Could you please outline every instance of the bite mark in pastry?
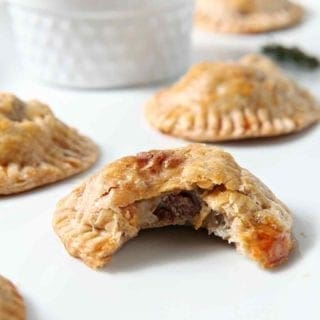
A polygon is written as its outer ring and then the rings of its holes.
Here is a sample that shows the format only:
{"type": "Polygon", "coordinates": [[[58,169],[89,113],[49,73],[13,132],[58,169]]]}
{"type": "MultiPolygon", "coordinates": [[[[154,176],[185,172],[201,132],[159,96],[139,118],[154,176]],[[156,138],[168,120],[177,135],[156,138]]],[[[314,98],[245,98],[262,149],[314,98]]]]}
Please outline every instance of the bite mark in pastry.
{"type": "Polygon", "coordinates": [[[194,65],[186,75],[178,82],[172,86],[162,90],[149,100],[145,108],[145,115],[150,124],[161,132],[194,141],[219,141],[261,137],[276,136],[302,130],[320,120],[320,107],[310,93],[300,87],[283,73],[271,60],[263,56],[252,54],[244,57],[238,62],[205,62],[194,65]]]}
{"type": "Polygon", "coordinates": [[[171,225],[190,225],[197,229],[206,228],[209,234],[214,234],[236,245],[237,249],[266,268],[271,268],[280,264],[287,259],[293,245],[291,232],[292,222],[290,211],[272,193],[267,187],[246,170],[238,166],[231,155],[217,148],[203,145],[191,145],[184,148],[169,150],[155,150],[120,159],[110,164],[82,184],[58,203],[54,217],[53,226],[68,252],[73,256],[81,259],[89,266],[93,268],[101,267],[110,261],[114,253],[128,240],[138,235],[140,229],[160,227],[171,225]]]}
{"type": "Polygon", "coordinates": [[[26,317],[26,313],[25,306],[23,300],[21,296],[14,285],[8,280],[1,276],[0,277],[0,320],[24,320],[26,317]]]}
{"type": "Polygon", "coordinates": [[[98,150],[94,143],[88,138],[81,135],[75,130],[65,125],[54,116],[49,107],[37,101],[23,102],[13,95],[2,93],[0,96],[0,195],[17,193],[60,180],[85,170],[89,167],[96,161],[98,154],[98,150]]]}
{"type": "Polygon", "coordinates": [[[196,5],[196,25],[203,29],[210,31],[214,31],[230,33],[254,33],[265,32],[289,27],[298,23],[302,20],[304,12],[303,8],[299,5],[293,2],[286,0],[201,0],[197,0],[196,5]]]}

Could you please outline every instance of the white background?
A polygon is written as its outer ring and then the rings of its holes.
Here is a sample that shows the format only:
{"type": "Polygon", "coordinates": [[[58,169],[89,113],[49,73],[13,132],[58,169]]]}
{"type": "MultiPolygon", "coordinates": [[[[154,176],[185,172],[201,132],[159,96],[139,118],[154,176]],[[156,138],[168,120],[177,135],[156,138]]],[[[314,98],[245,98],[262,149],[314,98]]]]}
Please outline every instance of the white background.
{"type": "MultiPolygon", "coordinates": [[[[52,230],[51,221],[56,202],[65,195],[80,181],[106,163],[121,156],[153,148],[165,148],[185,145],[183,141],[161,135],[150,128],[143,118],[142,111],[144,103],[158,88],[153,87],[128,90],[98,91],[82,91],[53,88],[30,81],[20,68],[13,47],[13,42],[4,8],[0,5],[0,90],[13,92],[25,99],[37,98],[50,104],[58,117],[93,138],[101,147],[101,159],[92,170],[74,178],[20,195],[0,198],[0,273],[13,280],[18,286],[25,297],[28,310],[28,319],[34,320],[97,319],[166,319],[273,320],[282,319],[299,320],[304,319],[313,320],[320,319],[320,169],[320,127],[315,127],[300,134],[274,139],[220,144],[232,153],[241,165],[247,168],[264,181],[293,211],[295,235],[299,245],[287,264],[274,271],[264,271],[223,242],[207,236],[205,232],[197,232],[184,228],[172,228],[146,231],[122,248],[109,266],[98,272],[90,269],[76,259],[69,257],[52,230]]],[[[213,35],[195,32],[193,61],[223,58],[237,58],[243,54],[258,50],[259,46],[267,41],[279,41],[288,44],[296,44],[320,56],[320,11],[318,0],[303,1],[308,10],[307,22],[295,28],[267,35],[249,36],[213,35]]],[[[289,70],[292,75],[320,99],[320,72],[289,70]]]]}

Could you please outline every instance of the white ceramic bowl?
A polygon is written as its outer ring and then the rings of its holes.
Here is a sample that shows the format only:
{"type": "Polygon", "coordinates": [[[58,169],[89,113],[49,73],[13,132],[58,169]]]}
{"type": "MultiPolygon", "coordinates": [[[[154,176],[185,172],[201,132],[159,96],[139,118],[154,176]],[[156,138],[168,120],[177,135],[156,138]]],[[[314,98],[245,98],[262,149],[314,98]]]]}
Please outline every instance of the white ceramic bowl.
{"type": "Polygon", "coordinates": [[[188,67],[190,51],[190,37],[192,25],[193,5],[194,0],[41,0],[7,0],[18,48],[23,64],[31,74],[47,82],[73,87],[88,88],[118,87],[150,83],[178,76],[188,67]]]}

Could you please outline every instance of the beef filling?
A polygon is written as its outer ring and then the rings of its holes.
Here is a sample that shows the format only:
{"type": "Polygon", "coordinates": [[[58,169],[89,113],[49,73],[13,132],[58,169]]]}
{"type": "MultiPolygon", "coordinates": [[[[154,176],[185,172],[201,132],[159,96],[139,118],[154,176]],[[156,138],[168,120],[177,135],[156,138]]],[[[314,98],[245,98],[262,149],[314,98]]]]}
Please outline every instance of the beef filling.
{"type": "Polygon", "coordinates": [[[201,209],[201,204],[198,198],[195,194],[191,192],[184,191],[177,194],[171,194],[164,196],[161,200],[159,204],[153,213],[160,220],[167,220],[172,222],[175,218],[184,217],[192,217],[199,213],[201,209]]]}

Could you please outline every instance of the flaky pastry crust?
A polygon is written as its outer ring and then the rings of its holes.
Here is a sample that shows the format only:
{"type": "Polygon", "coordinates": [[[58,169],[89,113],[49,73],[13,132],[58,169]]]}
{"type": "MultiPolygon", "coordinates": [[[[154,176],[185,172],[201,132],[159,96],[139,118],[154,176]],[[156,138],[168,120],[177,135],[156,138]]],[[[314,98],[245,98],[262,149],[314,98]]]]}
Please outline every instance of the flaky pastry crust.
{"type": "Polygon", "coordinates": [[[4,195],[22,192],[33,188],[60,180],[85,170],[95,162],[98,156],[98,150],[94,143],[88,138],[81,135],[75,130],[67,126],[61,122],[54,116],[49,107],[37,101],[23,102],[16,97],[10,94],[2,93],[0,96],[0,195],[4,195]]]}
{"type": "Polygon", "coordinates": [[[274,136],[295,132],[312,125],[320,119],[320,107],[309,92],[303,89],[290,79],[269,59],[260,55],[252,54],[244,57],[238,62],[205,62],[194,65],[186,75],[178,82],[172,86],[162,90],[149,100],[145,108],[145,115],[150,124],[155,128],[164,133],[194,141],[217,141],[274,136]]]}
{"type": "Polygon", "coordinates": [[[26,312],[25,305],[23,299],[19,293],[14,285],[8,280],[1,276],[0,277],[0,320],[24,320],[26,317],[26,312]]]}
{"type": "Polygon", "coordinates": [[[197,0],[196,5],[196,13],[195,17],[196,25],[201,28],[208,31],[215,31],[229,33],[258,33],[271,31],[273,30],[287,28],[296,24],[302,20],[304,12],[303,8],[297,4],[287,0],[201,0],[197,0]]]}
{"type": "Polygon", "coordinates": [[[196,229],[205,228],[212,233],[236,245],[237,249],[266,268],[274,267],[286,260],[293,246],[291,231],[292,223],[290,212],[272,193],[267,187],[246,170],[239,167],[231,155],[217,148],[194,144],[180,149],[166,150],[155,150],[120,159],[110,164],[82,184],[58,203],[54,217],[53,226],[68,252],[73,256],[81,259],[89,266],[93,268],[101,267],[111,260],[112,255],[127,241],[137,235],[141,229],[175,225],[191,225],[196,229]]]}

